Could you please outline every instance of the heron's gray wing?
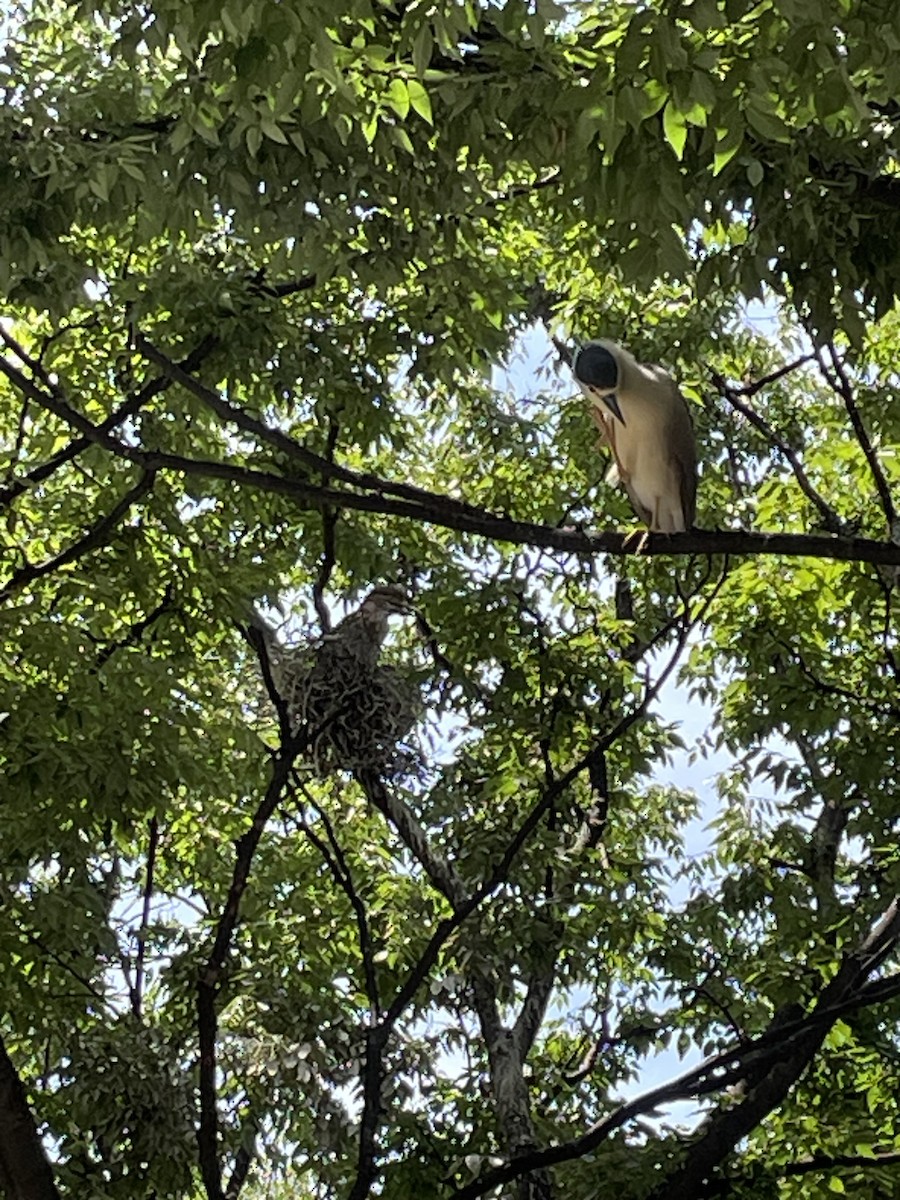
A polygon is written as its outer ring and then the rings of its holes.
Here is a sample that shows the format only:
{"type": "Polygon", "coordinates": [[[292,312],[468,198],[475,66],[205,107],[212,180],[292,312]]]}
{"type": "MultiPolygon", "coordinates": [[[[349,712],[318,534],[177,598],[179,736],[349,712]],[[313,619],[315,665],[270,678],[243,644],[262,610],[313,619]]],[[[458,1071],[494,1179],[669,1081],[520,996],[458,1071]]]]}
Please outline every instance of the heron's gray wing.
{"type": "Polygon", "coordinates": [[[672,387],[679,404],[673,411],[673,418],[670,433],[670,448],[679,478],[681,504],[687,530],[693,528],[696,512],[697,472],[697,455],[692,416],[687,401],[673,382],[672,387]]]}

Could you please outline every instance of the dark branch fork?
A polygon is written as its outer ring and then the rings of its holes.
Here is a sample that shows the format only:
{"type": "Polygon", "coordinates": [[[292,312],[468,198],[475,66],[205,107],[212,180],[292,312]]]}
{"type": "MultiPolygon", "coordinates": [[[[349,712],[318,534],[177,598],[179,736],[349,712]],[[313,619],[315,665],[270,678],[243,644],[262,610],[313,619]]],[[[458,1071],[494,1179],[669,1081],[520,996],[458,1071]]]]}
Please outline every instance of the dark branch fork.
{"type": "Polygon", "coordinates": [[[453,1200],[473,1200],[531,1170],[580,1158],[596,1149],[616,1131],[660,1105],[713,1093],[763,1071],[762,1079],[739,1105],[716,1113],[705,1136],[689,1148],[679,1170],[663,1182],[652,1200],[691,1200],[706,1193],[703,1184],[714,1167],[724,1160],[742,1137],[779,1104],[817,1052],[832,1025],[841,1017],[866,1006],[885,1002],[900,995],[900,974],[869,983],[865,982],[896,946],[900,933],[900,899],[894,897],[873,929],[845,959],[837,975],[821,992],[811,1012],[713,1056],[697,1068],[626,1103],[578,1138],[535,1152],[489,1172],[453,1193],[453,1200]]]}

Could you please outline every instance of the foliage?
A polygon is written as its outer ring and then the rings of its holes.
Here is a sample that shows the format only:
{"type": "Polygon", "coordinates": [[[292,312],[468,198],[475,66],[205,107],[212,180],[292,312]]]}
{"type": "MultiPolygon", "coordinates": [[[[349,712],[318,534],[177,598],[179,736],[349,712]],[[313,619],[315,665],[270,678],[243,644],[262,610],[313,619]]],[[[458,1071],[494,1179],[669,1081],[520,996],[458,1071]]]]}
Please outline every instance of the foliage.
{"type": "MultiPolygon", "coordinates": [[[[875,0],[619,2],[294,0],[212,3],[27,0],[8,18],[0,170],[2,604],[0,874],[0,1032],[24,1100],[0,1070],[0,1131],[32,1113],[56,1179],[40,1194],[104,1198],[467,1196],[653,1197],[895,1195],[897,1143],[897,727],[898,400],[898,17],[875,0]],[[284,622],[283,641],[314,640],[380,583],[402,584],[418,615],[394,621],[380,669],[421,689],[423,768],[387,782],[372,773],[317,770],[278,696],[268,651],[246,622],[251,605],[284,622]],[[603,333],[673,370],[693,411],[702,464],[698,526],[680,540],[585,534],[584,526],[631,526],[562,361],[571,339],[603,333]],[[709,711],[706,747],[725,761],[713,806],[678,785],[680,704],[709,711]],[[666,1048],[693,1064],[682,1081],[651,1088],[651,1062],[666,1048]],[[689,1130],[650,1115],[679,1098],[696,1106],[689,1130]]],[[[13,1139],[0,1132],[0,1188],[20,1196],[13,1139]]]]}

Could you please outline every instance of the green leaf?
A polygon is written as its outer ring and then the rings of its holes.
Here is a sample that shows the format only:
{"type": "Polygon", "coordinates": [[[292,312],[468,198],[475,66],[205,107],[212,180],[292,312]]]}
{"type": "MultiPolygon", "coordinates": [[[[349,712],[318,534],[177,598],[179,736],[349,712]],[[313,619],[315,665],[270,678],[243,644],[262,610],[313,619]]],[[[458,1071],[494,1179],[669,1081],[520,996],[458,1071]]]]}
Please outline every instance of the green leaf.
{"type": "Polygon", "coordinates": [[[714,153],[713,170],[713,176],[718,175],[737,153],[740,147],[740,141],[734,145],[723,149],[717,148],[714,153]]]}
{"type": "Polygon", "coordinates": [[[398,126],[391,127],[391,137],[392,141],[403,149],[407,153],[411,156],[415,156],[415,149],[409,136],[405,128],[398,126]]]}
{"type": "Polygon", "coordinates": [[[275,121],[264,116],[260,120],[260,129],[265,136],[273,141],[283,145],[288,145],[288,139],[285,133],[275,121]]]}
{"type": "Polygon", "coordinates": [[[394,78],[391,82],[389,89],[385,94],[386,101],[393,109],[401,119],[405,118],[410,108],[410,97],[407,85],[401,78],[394,78]]]}
{"type": "Polygon", "coordinates": [[[370,146],[374,140],[377,133],[379,118],[379,112],[376,110],[369,119],[361,124],[361,129],[364,139],[370,146]]]}
{"type": "Polygon", "coordinates": [[[245,137],[247,148],[252,158],[257,157],[262,143],[262,129],[258,126],[251,126],[246,130],[245,137]]]}
{"type": "Polygon", "coordinates": [[[433,119],[430,99],[424,86],[416,80],[409,79],[407,83],[408,98],[410,106],[429,124],[433,124],[433,119]]]}
{"type": "Polygon", "coordinates": [[[412,60],[415,73],[421,78],[430,65],[433,53],[433,38],[431,26],[424,20],[414,39],[412,50],[412,60]]]}
{"type": "Polygon", "coordinates": [[[678,159],[682,159],[687,136],[687,131],[683,115],[674,108],[672,102],[668,100],[663,111],[663,126],[665,137],[678,159]]]}
{"type": "Polygon", "coordinates": [[[194,136],[194,129],[188,120],[181,120],[174,128],[169,138],[169,144],[173,153],[178,154],[191,142],[194,136]]]}

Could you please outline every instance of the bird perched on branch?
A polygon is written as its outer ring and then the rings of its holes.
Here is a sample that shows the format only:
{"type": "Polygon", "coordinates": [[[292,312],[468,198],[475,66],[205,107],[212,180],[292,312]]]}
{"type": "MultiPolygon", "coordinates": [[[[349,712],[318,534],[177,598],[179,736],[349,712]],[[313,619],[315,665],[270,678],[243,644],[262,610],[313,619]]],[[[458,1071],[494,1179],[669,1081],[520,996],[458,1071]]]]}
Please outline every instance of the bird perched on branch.
{"type": "Polygon", "coordinates": [[[273,682],[286,703],[293,733],[305,731],[307,739],[306,752],[322,775],[338,770],[392,772],[400,763],[399,743],[407,736],[421,713],[421,697],[417,689],[396,667],[378,662],[392,615],[408,615],[415,612],[402,588],[392,585],[374,588],[357,608],[318,641],[295,648],[270,647],[273,682]]]}
{"type": "Polygon", "coordinates": [[[639,364],[627,350],[610,340],[602,339],[588,342],[577,353],[573,362],[574,375],[591,406],[591,415],[615,460],[607,481],[621,481],[639,518],[654,532],[672,533],[688,531],[694,523],[697,480],[696,446],[690,412],[672,377],[660,366],[639,364]]]}

